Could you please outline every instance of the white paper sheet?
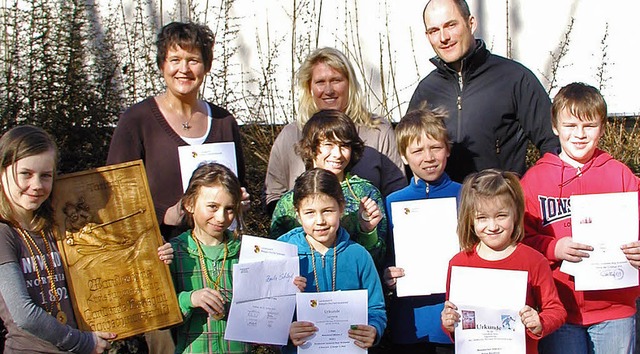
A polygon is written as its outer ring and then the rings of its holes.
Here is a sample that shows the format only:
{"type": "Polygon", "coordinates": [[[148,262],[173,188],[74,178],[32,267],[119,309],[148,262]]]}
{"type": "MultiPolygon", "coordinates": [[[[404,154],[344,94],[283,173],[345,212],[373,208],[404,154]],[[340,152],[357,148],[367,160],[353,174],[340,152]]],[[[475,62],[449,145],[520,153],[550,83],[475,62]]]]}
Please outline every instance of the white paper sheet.
{"type": "Polygon", "coordinates": [[[455,331],[455,340],[456,354],[469,353],[524,354],[526,351],[525,332],[517,313],[525,306],[528,272],[522,271],[453,266],[451,272],[449,300],[456,305],[461,316],[461,322],[457,324],[455,331]],[[471,321],[475,319],[475,325],[481,324],[479,330],[471,330],[471,321]],[[502,328],[503,320],[510,323],[505,323],[508,327],[502,328]],[[506,316],[511,316],[514,321],[510,321],[506,316]],[[491,328],[500,324],[498,329],[491,328]],[[504,331],[513,329],[512,333],[504,331]]]}
{"type": "Polygon", "coordinates": [[[475,354],[480,353],[509,354],[526,354],[526,339],[525,328],[518,315],[518,311],[503,309],[488,309],[483,307],[465,306],[459,309],[461,316],[461,320],[455,328],[455,348],[456,354],[471,353],[475,354]]]}
{"type": "Polygon", "coordinates": [[[292,295],[300,291],[293,283],[294,277],[299,276],[299,261],[298,257],[285,257],[277,259],[273,259],[256,262],[233,264],[233,302],[239,302],[277,296],[292,295]]]}
{"type": "Polygon", "coordinates": [[[195,169],[203,162],[214,162],[219,163],[229,168],[237,177],[237,163],[235,151],[235,144],[232,142],[224,142],[220,143],[210,143],[198,145],[188,145],[178,147],[178,151],[183,189],[184,192],[188,186],[188,183],[195,169]]]}
{"type": "Polygon", "coordinates": [[[258,237],[249,235],[243,235],[242,238],[240,253],[239,258],[239,263],[243,263],[266,260],[267,259],[275,259],[285,257],[298,257],[298,249],[296,245],[283,242],[262,237],[258,237]]]}
{"type": "Polygon", "coordinates": [[[286,345],[288,339],[289,331],[296,303],[294,294],[300,290],[293,284],[293,278],[299,275],[299,262],[297,246],[279,241],[247,235],[243,235],[239,259],[239,263],[234,265],[233,274],[233,301],[230,308],[225,335],[225,339],[264,344],[286,345]]]}
{"type": "Polygon", "coordinates": [[[506,309],[519,311],[525,306],[528,273],[523,271],[453,266],[451,272],[449,300],[460,308],[460,305],[481,306],[485,308],[502,309],[506,309]]]}
{"type": "Polygon", "coordinates": [[[351,290],[345,291],[310,293],[296,293],[297,313],[297,320],[312,322],[319,330],[304,344],[298,347],[298,354],[325,354],[329,352],[345,354],[362,354],[368,351],[355,345],[354,340],[348,337],[349,325],[368,324],[368,295],[367,290],[351,290]]]}
{"type": "Polygon", "coordinates": [[[588,258],[583,258],[581,262],[573,263],[568,271],[564,261],[561,270],[574,274],[576,290],[600,290],[626,288],[638,285],[638,271],[628,261],[620,248],[623,244],[638,241],[638,192],[626,192],[624,193],[612,193],[585,195],[576,195],[571,197],[571,220],[573,242],[591,245],[594,249],[588,258]]]}
{"type": "Polygon", "coordinates": [[[288,342],[289,330],[295,309],[296,295],[290,295],[273,298],[268,298],[243,302],[233,302],[231,306],[224,338],[230,340],[264,344],[284,345],[288,342]]]}
{"type": "Polygon", "coordinates": [[[397,279],[397,286],[396,291],[398,297],[446,293],[446,279],[449,260],[459,252],[459,241],[456,233],[457,221],[457,211],[456,198],[437,198],[432,199],[398,202],[391,203],[391,210],[393,221],[393,230],[396,262],[395,266],[403,268],[405,276],[397,279]]]}

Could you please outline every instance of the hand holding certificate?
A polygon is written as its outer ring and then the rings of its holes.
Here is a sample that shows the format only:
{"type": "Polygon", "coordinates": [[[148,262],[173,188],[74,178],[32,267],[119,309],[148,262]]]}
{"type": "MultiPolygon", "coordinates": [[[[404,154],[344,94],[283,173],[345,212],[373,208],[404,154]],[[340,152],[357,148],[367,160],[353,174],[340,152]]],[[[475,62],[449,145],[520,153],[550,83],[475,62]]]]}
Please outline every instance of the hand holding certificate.
{"type": "MultiPolygon", "coordinates": [[[[525,353],[525,329],[519,313],[525,306],[528,273],[524,271],[503,270],[482,268],[459,267],[455,266],[451,269],[450,300],[445,306],[445,311],[451,313],[451,306],[457,306],[457,316],[452,316],[455,322],[458,318],[461,322],[455,325],[455,341],[456,353],[476,353],[488,350],[497,353],[525,353]]],[[[448,328],[452,325],[448,318],[443,313],[443,324],[448,328]]]]}
{"type": "MultiPolygon", "coordinates": [[[[625,254],[621,249],[622,245],[638,241],[638,192],[627,192],[625,193],[611,193],[588,195],[575,195],[571,197],[572,217],[572,232],[574,241],[592,246],[594,250],[589,253],[589,257],[583,258],[581,262],[571,264],[570,271],[575,277],[575,290],[600,290],[624,288],[638,285],[638,270],[631,265],[625,254]]],[[[563,263],[562,270],[566,272],[568,264],[563,263]]]]}
{"type": "Polygon", "coordinates": [[[370,326],[366,326],[367,320],[368,297],[367,290],[353,290],[349,291],[343,291],[312,293],[296,293],[297,313],[298,321],[292,324],[291,337],[294,345],[298,345],[298,353],[315,353],[324,354],[328,350],[347,354],[352,353],[366,353],[367,351],[357,344],[368,347],[372,345],[376,334],[374,329],[370,326]]]}

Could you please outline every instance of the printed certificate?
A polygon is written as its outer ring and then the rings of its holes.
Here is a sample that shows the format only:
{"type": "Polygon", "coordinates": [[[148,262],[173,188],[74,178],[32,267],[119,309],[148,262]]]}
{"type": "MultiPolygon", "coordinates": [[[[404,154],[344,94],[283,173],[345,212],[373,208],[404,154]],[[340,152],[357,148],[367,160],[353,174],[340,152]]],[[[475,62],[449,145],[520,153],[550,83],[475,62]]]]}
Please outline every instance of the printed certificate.
{"type": "Polygon", "coordinates": [[[571,220],[573,241],[589,245],[594,248],[589,257],[571,265],[572,271],[575,278],[575,290],[600,290],[626,288],[638,285],[638,270],[631,265],[620,248],[624,244],[637,241],[639,233],[638,222],[638,192],[625,192],[585,195],[575,195],[570,198],[572,216],[571,220]]]}
{"type": "Polygon", "coordinates": [[[190,179],[194,171],[201,163],[208,162],[214,162],[227,166],[237,177],[237,163],[235,151],[235,144],[232,142],[225,142],[221,143],[210,143],[198,145],[188,145],[178,147],[178,151],[183,189],[185,192],[190,179]]]}
{"type": "Polygon", "coordinates": [[[397,297],[426,295],[446,292],[446,280],[449,260],[459,252],[459,241],[456,233],[457,221],[457,209],[456,198],[437,198],[391,203],[391,210],[393,222],[393,233],[395,252],[396,266],[404,269],[405,276],[397,279],[397,297]]]}
{"type": "Polygon", "coordinates": [[[455,340],[456,354],[467,353],[525,354],[526,346],[525,329],[517,313],[525,306],[528,273],[524,271],[505,270],[454,266],[451,270],[450,291],[450,301],[456,305],[461,316],[461,322],[455,327],[455,340]]]}
{"type": "Polygon", "coordinates": [[[231,305],[224,337],[227,340],[231,340],[263,344],[286,345],[288,340],[289,330],[295,309],[296,299],[296,295],[290,295],[238,302],[233,301],[231,305]]]}
{"type": "Polygon", "coordinates": [[[465,305],[462,307],[458,306],[461,317],[461,322],[455,327],[455,349],[457,354],[468,353],[522,354],[526,354],[526,339],[525,328],[516,310],[501,309],[499,310],[465,305]]]}
{"type": "Polygon", "coordinates": [[[297,320],[312,322],[319,330],[305,343],[298,347],[298,354],[325,354],[329,352],[345,354],[357,353],[358,354],[367,353],[367,349],[362,349],[354,344],[354,340],[348,337],[348,331],[351,325],[368,324],[368,297],[367,290],[352,290],[348,291],[323,292],[315,293],[296,293],[297,313],[297,320]]]}
{"type": "Polygon", "coordinates": [[[245,263],[265,260],[268,259],[278,259],[284,257],[298,257],[298,249],[296,245],[284,242],[266,238],[248,235],[243,235],[242,238],[239,259],[239,263],[245,263]]]}
{"type": "Polygon", "coordinates": [[[234,265],[233,272],[233,299],[230,309],[224,339],[264,344],[287,345],[289,330],[295,309],[296,301],[295,294],[300,291],[293,283],[293,278],[299,275],[299,262],[297,246],[279,241],[247,235],[243,235],[239,263],[234,265]]]}

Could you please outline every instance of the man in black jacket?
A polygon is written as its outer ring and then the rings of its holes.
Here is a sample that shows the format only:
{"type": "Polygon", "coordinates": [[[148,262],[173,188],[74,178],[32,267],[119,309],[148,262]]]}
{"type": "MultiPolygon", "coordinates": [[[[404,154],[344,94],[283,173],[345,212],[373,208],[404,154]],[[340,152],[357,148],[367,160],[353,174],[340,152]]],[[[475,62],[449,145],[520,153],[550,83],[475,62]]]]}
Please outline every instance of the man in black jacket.
{"type": "Polygon", "coordinates": [[[449,117],[446,121],[449,135],[453,142],[451,154],[447,166],[447,172],[453,180],[460,182],[470,173],[488,168],[497,168],[522,174],[526,171],[525,159],[528,140],[532,141],[542,154],[559,148],[558,138],[552,132],[550,118],[550,99],[539,81],[531,71],[519,63],[490,53],[481,39],[475,39],[474,34],[477,24],[476,19],[471,15],[466,0],[431,0],[426,5],[423,14],[427,37],[437,56],[430,60],[437,68],[420,82],[411,99],[408,111],[418,108],[426,102],[430,108],[443,107],[448,111],[449,117]]]}

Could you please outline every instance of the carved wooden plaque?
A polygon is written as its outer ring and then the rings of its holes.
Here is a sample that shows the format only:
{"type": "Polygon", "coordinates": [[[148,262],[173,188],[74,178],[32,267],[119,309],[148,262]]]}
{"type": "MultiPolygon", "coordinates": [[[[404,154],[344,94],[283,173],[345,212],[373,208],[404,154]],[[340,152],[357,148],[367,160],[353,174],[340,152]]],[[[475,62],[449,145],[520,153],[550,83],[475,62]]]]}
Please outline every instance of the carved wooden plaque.
{"type": "Polygon", "coordinates": [[[77,322],[80,329],[88,331],[105,331],[117,333],[119,339],[180,323],[182,319],[169,269],[158,257],[157,248],[163,243],[155,213],[143,164],[140,160],[61,176],[56,179],[52,193],[55,223],[54,231],[64,264],[77,322]]]}

